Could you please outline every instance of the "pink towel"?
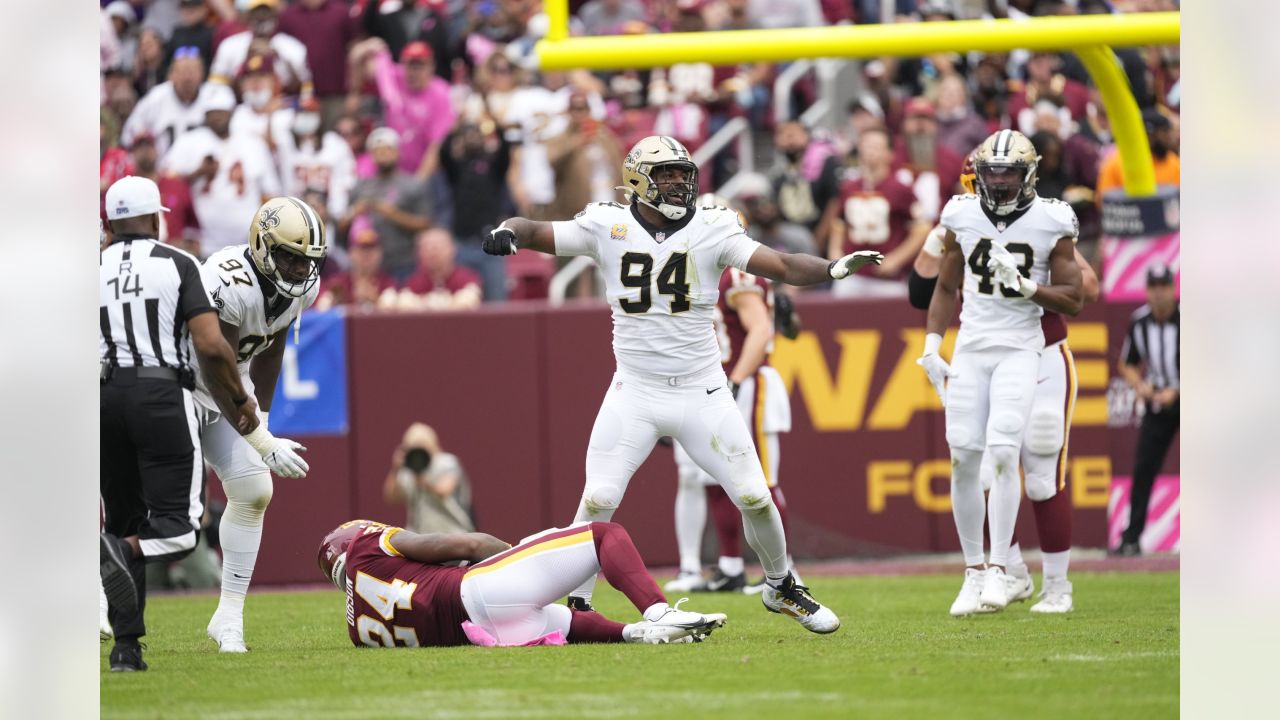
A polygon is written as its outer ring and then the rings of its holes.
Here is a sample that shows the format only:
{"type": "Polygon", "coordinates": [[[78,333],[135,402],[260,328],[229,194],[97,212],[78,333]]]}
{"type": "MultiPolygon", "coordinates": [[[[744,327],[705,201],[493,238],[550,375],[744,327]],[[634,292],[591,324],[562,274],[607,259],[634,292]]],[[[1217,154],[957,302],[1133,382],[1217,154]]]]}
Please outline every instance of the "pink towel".
{"type": "MultiPolygon", "coordinates": [[[[472,644],[484,647],[504,646],[491,635],[481,627],[469,621],[463,621],[462,626],[464,632],[472,644]]],[[[550,633],[526,642],[505,646],[527,646],[550,645],[555,646],[568,644],[566,638],[561,630],[556,630],[550,633]]]]}

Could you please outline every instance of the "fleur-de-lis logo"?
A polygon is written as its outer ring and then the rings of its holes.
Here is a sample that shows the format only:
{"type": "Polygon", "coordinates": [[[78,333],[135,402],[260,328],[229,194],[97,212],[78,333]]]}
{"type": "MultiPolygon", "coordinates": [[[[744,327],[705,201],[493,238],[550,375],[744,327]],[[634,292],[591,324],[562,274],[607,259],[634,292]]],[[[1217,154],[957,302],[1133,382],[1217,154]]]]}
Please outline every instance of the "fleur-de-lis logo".
{"type": "Polygon", "coordinates": [[[265,208],[260,214],[258,220],[258,227],[261,232],[266,232],[280,225],[280,220],[279,215],[281,208],[280,206],[265,208]]]}

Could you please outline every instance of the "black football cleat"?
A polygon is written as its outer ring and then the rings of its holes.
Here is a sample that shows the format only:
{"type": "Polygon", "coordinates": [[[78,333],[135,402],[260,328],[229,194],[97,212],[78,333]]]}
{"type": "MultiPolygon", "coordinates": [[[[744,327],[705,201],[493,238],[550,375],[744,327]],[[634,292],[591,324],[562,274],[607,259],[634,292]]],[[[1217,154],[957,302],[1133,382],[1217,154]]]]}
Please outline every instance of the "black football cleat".
{"type": "Polygon", "coordinates": [[[142,646],[136,642],[117,642],[113,647],[109,657],[110,667],[110,672],[132,672],[145,671],[149,668],[142,658],[142,646]]]}
{"type": "Polygon", "coordinates": [[[129,569],[129,557],[131,551],[125,542],[109,534],[100,533],[100,573],[103,589],[111,608],[130,616],[138,610],[138,596],[136,587],[129,569]]]}

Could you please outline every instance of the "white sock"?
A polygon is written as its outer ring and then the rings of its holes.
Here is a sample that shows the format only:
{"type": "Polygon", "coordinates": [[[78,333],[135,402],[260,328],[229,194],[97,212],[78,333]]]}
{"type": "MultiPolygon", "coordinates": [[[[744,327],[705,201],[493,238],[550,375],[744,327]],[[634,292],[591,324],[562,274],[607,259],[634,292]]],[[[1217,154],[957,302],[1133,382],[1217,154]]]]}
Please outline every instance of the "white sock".
{"type": "Polygon", "coordinates": [[[1070,550],[1052,553],[1048,552],[1042,553],[1043,569],[1044,579],[1055,578],[1065,579],[1067,576],[1070,558],[1070,550]]]}
{"type": "Polygon", "coordinates": [[[731,576],[741,575],[744,571],[744,560],[740,557],[732,557],[720,556],[718,560],[718,566],[720,570],[724,575],[731,576]]]}
{"type": "Polygon", "coordinates": [[[1022,555],[1020,547],[1020,543],[1014,543],[1009,547],[1008,558],[1008,563],[1007,568],[1020,570],[1017,574],[1021,575],[1025,574],[1026,568],[1025,561],[1022,555]]]}
{"type": "Polygon", "coordinates": [[[701,574],[701,547],[707,512],[706,489],[696,476],[691,479],[683,477],[683,472],[678,485],[675,503],[675,517],[676,537],[680,560],[680,569],[682,573],[701,574]]]}
{"type": "Polygon", "coordinates": [[[657,620],[665,614],[670,607],[668,603],[663,602],[653,604],[644,611],[643,615],[644,619],[652,622],[657,620]]]}
{"type": "Polygon", "coordinates": [[[953,516],[966,566],[982,566],[985,561],[983,546],[983,527],[986,510],[979,474],[983,452],[975,450],[952,448],[952,480],[951,487],[953,516]]]}
{"type": "Polygon", "coordinates": [[[767,512],[761,512],[757,509],[741,509],[744,522],[744,536],[748,544],[756,553],[763,567],[767,579],[779,583],[788,575],[789,568],[785,535],[780,517],[770,495],[765,494],[768,501],[767,512]]]}
{"type": "Polygon", "coordinates": [[[992,445],[987,447],[987,452],[991,455],[995,470],[994,480],[987,500],[987,511],[991,540],[990,564],[1003,567],[1009,565],[1009,551],[1021,497],[1018,469],[1019,455],[1018,448],[1005,445],[992,445]]]}
{"type": "Polygon", "coordinates": [[[271,498],[272,490],[270,475],[257,475],[223,482],[223,487],[229,501],[220,523],[219,530],[223,559],[221,594],[217,613],[243,615],[244,602],[260,548],[265,510],[271,498]]]}

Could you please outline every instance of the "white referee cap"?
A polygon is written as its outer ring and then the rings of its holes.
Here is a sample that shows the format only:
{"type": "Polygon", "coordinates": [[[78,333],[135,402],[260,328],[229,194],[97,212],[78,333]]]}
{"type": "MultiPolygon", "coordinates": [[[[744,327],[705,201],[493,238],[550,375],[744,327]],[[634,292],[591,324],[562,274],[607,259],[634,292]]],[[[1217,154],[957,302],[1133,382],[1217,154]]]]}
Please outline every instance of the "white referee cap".
{"type": "Polygon", "coordinates": [[[158,186],[151,179],[135,176],[126,176],[112,184],[107,191],[105,201],[108,220],[117,220],[134,217],[151,215],[160,212],[169,212],[168,208],[162,206],[158,186]]]}

